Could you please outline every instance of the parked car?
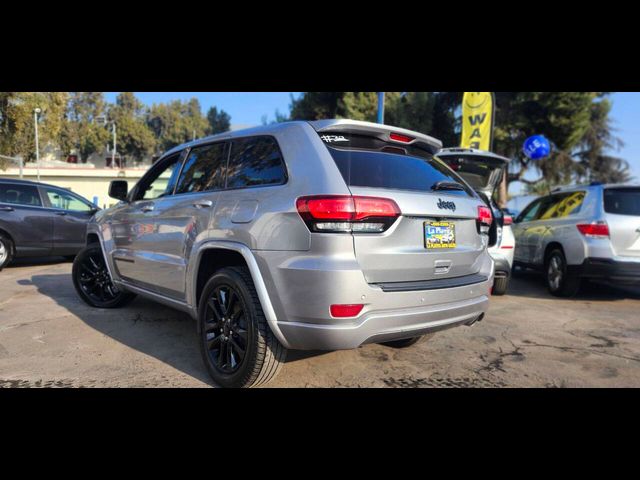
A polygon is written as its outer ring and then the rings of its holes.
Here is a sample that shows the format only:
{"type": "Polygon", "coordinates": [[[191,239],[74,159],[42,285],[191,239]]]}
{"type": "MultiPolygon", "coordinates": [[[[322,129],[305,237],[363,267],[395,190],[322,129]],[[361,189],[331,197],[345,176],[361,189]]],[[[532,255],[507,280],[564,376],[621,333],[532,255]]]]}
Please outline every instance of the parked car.
{"type": "Polygon", "coordinates": [[[65,189],[55,186],[27,181],[0,178],[0,270],[9,264],[13,258],[22,257],[60,256],[72,258],[85,246],[86,236],[86,225],[98,208],[86,199],[65,189]]]}
{"type": "Polygon", "coordinates": [[[516,238],[515,261],[516,267],[535,268],[544,272],[549,291],[556,296],[572,296],[577,293],[582,279],[596,279],[620,283],[640,283],[640,186],[618,185],[606,185],[595,183],[587,186],[576,186],[558,189],[534,201],[525,208],[516,220],[514,231],[516,238]]]}
{"type": "Polygon", "coordinates": [[[216,385],[238,387],[262,385],[275,375],[289,349],[316,350],[352,349],[367,343],[384,343],[392,347],[407,347],[437,330],[475,323],[484,317],[493,280],[493,263],[486,249],[491,212],[461,178],[433,156],[442,143],[421,133],[376,124],[344,120],[291,122],[222,134],[177,147],[161,157],[128,194],[128,184],[121,180],[111,182],[110,195],[122,202],[98,214],[88,227],[87,248],[74,260],[73,279],[79,296],[90,305],[102,308],[121,307],[136,293],[190,313],[197,320],[202,358],[216,385]]]}
{"type": "Polygon", "coordinates": [[[443,161],[467,182],[479,195],[492,210],[493,220],[489,233],[489,252],[495,262],[495,278],[492,293],[496,295],[504,295],[507,291],[512,269],[514,255],[515,239],[511,226],[512,222],[512,216],[499,208],[493,199],[494,194],[503,178],[509,159],[492,153],[475,149],[447,148],[437,153],[437,157],[443,161]]]}

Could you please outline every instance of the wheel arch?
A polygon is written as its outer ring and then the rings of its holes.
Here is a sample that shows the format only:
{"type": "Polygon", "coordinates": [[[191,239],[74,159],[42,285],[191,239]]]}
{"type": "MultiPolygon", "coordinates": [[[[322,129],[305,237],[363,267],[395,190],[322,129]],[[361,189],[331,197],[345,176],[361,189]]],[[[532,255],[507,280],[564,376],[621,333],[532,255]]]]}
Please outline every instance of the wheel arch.
{"type": "Polygon", "coordinates": [[[552,251],[558,249],[565,255],[566,260],[566,256],[564,248],[561,243],[557,242],[558,241],[553,241],[548,244],[545,248],[545,250],[543,258],[543,267],[546,267],[547,261],[552,251]]]}
{"type": "Polygon", "coordinates": [[[257,262],[251,250],[245,245],[239,243],[226,241],[210,241],[202,244],[194,255],[190,255],[193,260],[188,267],[187,283],[186,288],[187,298],[193,317],[197,319],[199,296],[207,280],[214,271],[225,266],[245,266],[249,271],[264,313],[270,328],[280,343],[288,349],[289,345],[278,326],[274,309],[268,292],[257,262]],[[225,261],[232,262],[224,264],[225,261]]]}
{"type": "Polygon", "coordinates": [[[16,253],[16,246],[15,241],[13,237],[8,231],[3,228],[0,227],[0,234],[7,237],[10,240],[11,244],[12,252],[10,252],[13,257],[15,257],[16,253]]]}

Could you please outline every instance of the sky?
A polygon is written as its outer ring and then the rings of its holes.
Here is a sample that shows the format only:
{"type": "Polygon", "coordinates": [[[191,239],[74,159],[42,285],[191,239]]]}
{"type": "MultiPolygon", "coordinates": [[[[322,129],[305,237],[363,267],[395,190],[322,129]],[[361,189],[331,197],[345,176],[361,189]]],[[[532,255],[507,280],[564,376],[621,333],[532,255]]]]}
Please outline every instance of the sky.
{"type": "MultiPolygon", "coordinates": [[[[211,106],[216,106],[231,115],[231,123],[234,128],[253,126],[262,124],[262,119],[265,114],[270,121],[274,119],[276,110],[284,114],[288,113],[292,94],[296,99],[301,92],[136,92],[136,96],[147,105],[179,99],[188,100],[193,97],[198,98],[205,114],[211,106]]],[[[610,96],[614,106],[611,115],[617,135],[625,142],[625,147],[619,152],[614,153],[629,162],[636,182],[640,182],[640,92],[616,92],[610,96]]],[[[117,92],[105,92],[106,99],[110,102],[114,102],[117,92]]]]}

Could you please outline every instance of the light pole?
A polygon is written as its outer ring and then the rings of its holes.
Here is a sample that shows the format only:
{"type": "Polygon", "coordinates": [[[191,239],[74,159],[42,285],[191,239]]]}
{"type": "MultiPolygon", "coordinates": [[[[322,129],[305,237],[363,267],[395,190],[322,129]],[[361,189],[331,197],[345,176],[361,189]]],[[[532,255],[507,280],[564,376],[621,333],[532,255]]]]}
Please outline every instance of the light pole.
{"type": "Polygon", "coordinates": [[[115,121],[112,121],[112,129],[113,139],[112,158],[112,162],[111,167],[115,169],[115,160],[117,144],[116,125],[115,121]]]}
{"type": "Polygon", "coordinates": [[[384,110],[385,92],[378,92],[378,108],[377,119],[377,123],[382,124],[384,123],[384,110]]]}
{"type": "Polygon", "coordinates": [[[39,146],[38,123],[38,115],[43,111],[39,108],[34,108],[34,115],[35,137],[36,160],[37,166],[37,181],[40,182],[40,165],[39,146]]]}

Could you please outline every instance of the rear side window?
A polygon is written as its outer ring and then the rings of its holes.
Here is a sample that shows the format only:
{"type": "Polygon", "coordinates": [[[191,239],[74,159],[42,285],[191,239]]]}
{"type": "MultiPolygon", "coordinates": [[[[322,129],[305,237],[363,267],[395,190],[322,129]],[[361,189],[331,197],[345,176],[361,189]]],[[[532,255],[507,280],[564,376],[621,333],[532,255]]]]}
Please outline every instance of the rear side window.
{"type": "Polygon", "coordinates": [[[337,165],[347,185],[353,186],[428,192],[433,191],[433,187],[439,182],[452,182],[459,183],[464,187],[464,191],[456,190],[447,190],[447,194],[474,196],[464,181],[441,161],[433,157],[427,158],[385,151],[349,150],[327,147],[337,165]]]}
{"type": "Polygon", "coordinates": [[[20,205],[33,206],[39,207],[42,206],[41,200],[37,188],[34,186],[29,185],[7,184],[0,184],[0,203],[20,205]]]}
{"type": "Polygon", "coordinates": [[[606,189],[604,192],[604,204],[605,212],[619,215],[640,216],[640,188],[621,188],[617,189],[606,189]]]}
{"type": "Polygon", "coordinates": [[[227,143],[217,143],[192,149],[185,163],[176,188],[175,194],[203,192],[221,189],[224,185],[224,167],[226,166],[227,154],[227,143]]]}
{"type": "Polygon", "coordinates": [[[586,193],[583,191],[567,193],[551,196],[548,200],[542,207],[541,211],[542,213],[539,218],[543,220],[557,218],[562,218],[579,213],[580,212],[586,193]]]}
{"type": "Polygon", "coordinates": [[[286,173],[282,156],[275,139],[268,136],[261,136],[232,140],[231,149],[227,172],[227,188],[231,189],[236,188],[286,184],[286,173]]]}

